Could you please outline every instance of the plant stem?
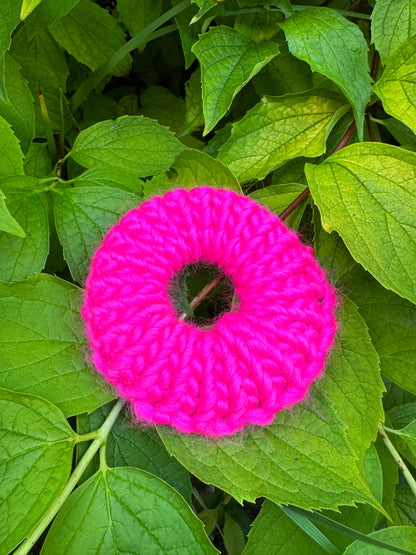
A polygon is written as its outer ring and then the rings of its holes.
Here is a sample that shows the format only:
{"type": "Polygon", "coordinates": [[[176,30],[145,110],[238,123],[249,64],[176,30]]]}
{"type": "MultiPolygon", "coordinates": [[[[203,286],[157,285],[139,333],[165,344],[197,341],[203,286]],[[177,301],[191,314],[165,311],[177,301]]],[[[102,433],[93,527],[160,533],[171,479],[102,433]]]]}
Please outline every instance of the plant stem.
{"type": "MultiPolygon", "coordinates": [[[[196,309],[207,296],[215,287],[221,283],[225,276],[221,274],[217,276],[200,291],[191,302],[190,306],[192,310],[196,309]]],[[[180,321],[185,321],[188,315],[186,313],[182,313],[179,318],[180,321]]]]}
{"type": "Polygon", "coordinates": [[[356,123],[357,122],[353,121],[345,134],[334,150],[333,153],[337,152],[346,146],[351,138],[353,134],[356,130],[356,123]]]}
{"type": "MultiPolygon", "coordinates": [[[[101,427],[96,432],[97,436],[88,448],[69,478],[64,488],[48,510],[41,519],[37,525],[25,540],[14,553],[14,555],[27,555],[38,539],[46,529],[71,493],[92,459],[97,452],[107,441],[107,437],[119,414],[124,404],[123,400],[118,400],[101,427]]],[[[82,441],[84,436],[80,436],[82,441]]]]}
{"type": "Polygon", "coordinates": [[[160,37],[177,29],[176,25],[171,25],[154,32],[169,20],[190,6],[190,0],[184,0],[177,5],[160,16],[126,43],[105,63],[99,68],[80,86],[71,99],[71,107],[73,114],[87,97],[90,92],[122,61],[124,57],[137,48],[153,39],[160,37]]]}
{"type": "Polygon", "coordinates": [[[387,448],[395,460],[408,484],[413,494],[416,496],[416,481],[415,479],[406,465],[400,455],[387,435],[383,426],[382,423],[379,423],[378,428],[379,433],[387,448]]]}
{"type": "MultiPolygon", "coordinates": [[[[280,220],[284,220],[309,196],[310,190],[308,186],[301,194],[292,201],[289,205],[279,216],[280,220]]],[[[337,146],[334,150],[334,153],[346,146],[350,139],[356,129],[356,125],[355,121],[353,121],[337,146]]]]}

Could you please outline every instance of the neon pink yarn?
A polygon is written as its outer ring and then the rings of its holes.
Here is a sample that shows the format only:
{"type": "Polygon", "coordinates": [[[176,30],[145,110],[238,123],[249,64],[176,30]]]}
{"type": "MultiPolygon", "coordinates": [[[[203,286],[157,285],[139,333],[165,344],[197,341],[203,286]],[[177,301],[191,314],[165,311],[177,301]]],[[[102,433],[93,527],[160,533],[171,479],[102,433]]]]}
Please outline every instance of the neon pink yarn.
{"type": "Polygon", "coordinates": [[[277,217],[255,202],[232,191],[202,187],[188,191],[179,189],[154,198],[131,210],[109,231],[102,245],[95,253],[86,285],[85,303],[82,309],[96,367],[116,388],[121,396],[131,402],[138,419],[149,423],[170,424],[182,432],[219,436],[231,434],[248,423],[268,425],[278,411],[304,399],[311,382],[323,371],[326,354],[333,341],[336,328],[334,316],[335,294],[314,258],[312,249],[301,244],[296,234],[285,227],[277,217]],[[169,282],[184,266],[199,261],[218,265],[232,280],[239,303],[236,311],[223,314],[209,330],[179,320],[168,295],[169,282]]]}

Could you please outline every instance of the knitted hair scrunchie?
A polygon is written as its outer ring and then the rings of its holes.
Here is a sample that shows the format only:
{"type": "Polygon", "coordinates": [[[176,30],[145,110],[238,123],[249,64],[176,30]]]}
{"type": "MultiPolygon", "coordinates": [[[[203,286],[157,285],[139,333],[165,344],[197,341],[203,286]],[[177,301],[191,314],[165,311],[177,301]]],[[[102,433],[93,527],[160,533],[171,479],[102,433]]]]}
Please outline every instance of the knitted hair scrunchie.
{"type": "Polygon", "coordinates": [[[111,229],[94,255],[86,285],[85,302],[82,310],[95,366],[131,405],[138,420],[156,424],[168,424],[183,432],[219,436],[231,434],[249,423],[268,425],[278,411],[302,400],[311,384],[323,370],[327,353],[333,341],[336,329],[334,314],[335,294],[313,256],[312,249],[301,244],[296,234],[284,226],[278,218],[252,200],[231,191],[204,187],[190,190],[179,189],[154,198],[131,210],[111,229]],[[217,265],[232,281],[239,302],[236,310],[224,314],[207,330],[180,320],[169,297],[169,284],[183,267],[200,261],[217,265]]]}

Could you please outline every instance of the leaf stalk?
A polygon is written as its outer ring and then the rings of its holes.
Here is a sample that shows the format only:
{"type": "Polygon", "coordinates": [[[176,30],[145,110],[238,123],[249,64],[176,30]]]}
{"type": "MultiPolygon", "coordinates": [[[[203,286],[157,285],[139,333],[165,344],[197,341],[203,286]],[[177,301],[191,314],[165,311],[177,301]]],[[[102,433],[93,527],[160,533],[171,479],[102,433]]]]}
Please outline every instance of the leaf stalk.
{"type": "MultiPolygon", "coordinates": [[[[36,542],[51,522],[73,490],[94,456],[101,447],[106,444],[107,438],[124,404],[123,400],[118,400],[101,427],[96,432],[96,437],[87,450],[70,476],[66,484],[61,492],[36,526],[14,553],[14,555],[27,555],[30,551],[36,542]]],[[[79,436],[78,441],[86,440],[85,436],[79,436]]]]}

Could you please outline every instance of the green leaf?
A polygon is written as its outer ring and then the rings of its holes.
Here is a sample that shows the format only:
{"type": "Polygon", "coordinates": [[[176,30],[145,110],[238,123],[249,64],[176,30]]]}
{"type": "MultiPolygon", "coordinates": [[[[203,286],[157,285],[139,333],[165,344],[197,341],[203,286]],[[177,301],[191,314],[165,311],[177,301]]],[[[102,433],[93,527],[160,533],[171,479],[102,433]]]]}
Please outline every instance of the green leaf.
{"type": "Polygon", "coordinates": [[[20,66],[10,55],[6,53],[5,58],[5,72],[4,77],[9,100],[7,103],[0,100],[0,115],[10,124],[13,131],[19,140],[23,151],[27,152],[35,134],[35,118],[32,95],[27,83],[20,73],[20,66]]]}
{"type": "Polygon", "coordinates": [[[337,337],[331,354],[330,365],[323,380],[323,386],[327,395],[337,409],[338,417],[348,425],[347,438],[358,458],[362,459],[365,453],[377,436],[378,423],[383,420],[382,394],[385,388],[380,375],[379,360],[370,338],[366,324],[358,312],[357,308],[351,301],[344,299],[342,309],[342,320],[340,324],[340,332],[337,337]]]}
{"type": "Polygon", "coordinates": [[[371,29],[372,41],[380,54],[381,62],[385,64],[392,60],[395,55],[407,40],[416,34],[416,4],[415,0],[377,0],[371,16],[371,29]]]}
{"type": "Polygon", "coordinates": [[[334,230],[339,233],[354,258],[376,277],[383,285],[416,303],[416,276],[414,270],[414,261],[416,253],[416,228],[414,224],[416,217],[416,181],[415,177],[416,163],[416,154],[390,145],[378,143],[363,143],[348,146],[329,157],[319,165],[306,165],[306,174],[313,198],[319,208],[324,229],[329,232],[334,230]]]}
{"type": "Polygon", "coordinates": [[[29,26],[29,38],[31,39],[38,33],[43,30],[49,25],[69,13],[72,9],[80,0],[59,0],[59,3],[55,0],[42,0],[40,4],[36,8],[29,16],[25,23],[29,26]]]}
{"type": "Polygon", "coordinates": [[[347,274],[356,263],[349,252],[341,238],[336,232],[326,233],[322,227],[318,211],[315,209],[313,214],[314,230],[314,252],[320,264],[326,271],[328,276],[332,283],[337,283],[341,278],[347,274]]]}
{"type": "Polygon", "coordinates": [[[23,20],[30,15],[31,12],[39,5],[42,0],[23,0],[20,13],[20,19],[23,20]]]}
{"type": "Polygon", "coordinates": [[[49,238],[48,205],[46,195],[42,190],[42,184],[35,178],[23,176],[16,176],[0,180],[0,188],[6,195],[8,210],[25,232],[24,238],[13,236],[6,233],[0,232],[0,280],[9,281],[23,279],[30,275],[43,270],[49,250],[49,238]]]}
{"type": "Polygon", "coordinates": [[[288,160],[302,156],[314,157],[323,154],[326,148],[325,141],[335,122],[342,116],[346,109],[344,99],[334,92],[323,90],[314,90],[309,92],[278,97],[265,97],[239,121],[233,125],[231,136],[219,152],[219,159],[228,166],[241,182],[245,182],[254,179],[262,179],[271,171],[288,160]]]}
{"type": "Polygon", "coordinates": [[[0,116],[0,178],[18,175],[23,175],[23,154],[20,148],[19,142],[10,127],[9,123],[4,118],[0,116]]]}
{"type": "MultiPolygon", "coordinates": [[[[125,35],[115,19],[103,8],[89,0],[79,0],[68,14],[51,24],[49,28],[56,41],[70,54],[76,59],[94,71],[102,65],[125,44],[125,35]]],[[[123,76],[129,72],[131,65],[131,58],[128,54],[113,70],[112,75],[123,76]]]]}
{"type": "Polygon", "coordinates": [[[24,171],[27,176],[42,178],[49,175],[52,171],[52,164],[47,148],[47,143],[32,142],[24,160],[24,171]]]}
{"type": "Polygon", "coordinates": [[[7,103],[8,97],[5,85],[5,63],[4,54],[9,49],[11,42],[11,34],[20,21],[20,11],[21,3],[17,0],[2,0],[0,4],[0,100],[7,103]]]}
{"type": "Polygon", "coordinates": [[[193,72],[189,80],[185,84],[185,96],[186,110],[183,125],[179,132],[179,137],[181,137],[191,133],[204,125],[204,120],[202,108],[201,72],[199,68],[193,72]]]}
{"type": "Polygon", "coordinates": [[[7,284],[0,284],[0,318],[2,331],[0,339],[0,379],[2,387],[41,396],[56,404],[67,416],[93,410],[112,399],[112,394],[95,372],[88,367],[84,357],[85,340],[80,312],[81,295],[75,286],[55,277],[44,274],[39,274],[24,281],[7,284]]]}
{"type": "Polygon", "coordinates": [[[124,172],[119,169],[116,170],[104,168],[96,167],[85,171],[73,180],[73,184],[77,187],[109,187],[124,190],[132,193],[140,197],[143,189],[143,181],[135,175],[128,172],[124,172]]]}
{"type": "Polygon", "coordinates": [[[373,90],[381,100],[384,108],[387,113],[398,119],[407,125],[416,133],[416,103],[415,99],[416,83],[416,37],[412,37],[402,45],[392,60],[388,62],[381,78],[374,86],[373,90]]]}
{"type": "Polygon", "coordinates": [[[277,414],[272,424],[267,427],[258,427],[241,435],[210,443],[196,436],[176,435],[160,429],[159,433],[169,452],[202,481],[213,484],[229,493],[239,501],[253,501],[263,495],[278,504],[294,504],[306,508],[335,508],[339,505],[351,505],[353,501],[369,503],[380,509],[378,503],[370,494],[355,466],[356,457],[362,461],[369,445],[377,432],[377,425],[382,414],[381,395],[383,388],[378,369],[378,360],[364,323],[353,304],[346,302],[340,313],[340,330],[325,373],[319,384],[312,387],[310,402],[295,405],[290,412],[284,410],[277,414]],[[356,456],[352,455],[351,442],[356,456]],[[346,427],[347,440],[343,433],[346,427]]]}
{"type": "Polygon", "coordinates": [[[162,11],[162,0],[117,0],[117,8],[120,19],[127,27],[131,36],[135,35],[142,30],[159,17],[162,11]]]}
{"type": "Polygon", "coordinates": [[[191,25],[195,23],[199,20],[206,14],[211,10],[218,4],[213,0],[192,0],[192,2],[196,4],[199,8],[199,12],[195,15],[191,21],[191,25]]]}
{"type": "Polygon", "coordinates": [[[82,283],[86,278],[91,258],[109,229],[130,209],[136,207],[140,204],[140,199],[128,192],[114,188],[104,187],[84,187],[59,190],[55,190],[55,221],[58,235],[64,250],[64,255],[74,280],[82,283]]]}
{"type": "Polygon", "coordinates": [[[263,504],[261,511],[253,523],[248,537],[248,541],[246,547],[243,552],[243,555],[257,555],[260,553],[273,553],[273,555],[282,555],[304,553],[310,555],[321,555],[326,552],[305,532],[275,504],[267,500],[263,504]]]}
{"type": "Polygon", "coordinates": [[[376,348],[381,360],[383,375],[407,391],[416,394],[416,329],[400,330],[392,333],[388,333],[376,342],[376,348]]]}
{"type": "Polygon", "coordinates": [[[152,86],[141,93],[140,98],[141,107],[138,114],[152,119],[157,120],[160,124],[169,128],[175,132],[179,131],[184,121],[185,115],[185,103],[183,99],[176,96],[170,91],[164,87],[158,86],[152,86]]]}
{"type": "Polygon", "coordinates": [[[305,404],[297,405],[290,411],[281,411],[270,426],[254,430],[225,440],[208,443],[204,438],[175,435],[163,430],[158,431],[168,450],[192,473],[204,482],[213,484],[228,492],[240,502],[244,500],[253,501],[258,497],[264,496],[279,504],[289,504],[293,502],[305,508],[335,508],[339,505],[361,501],[376,504],[355,465],[355,460],[344,434],[344,426],[336,415],[336,410],[320,390],[314,386],[312,393],[313,403],[309,406],[305,404]]]}
{"type": "Polygon", "coordinates": [[[204,136],[211,131],[228,110],[237,93],[243,88],[257,72],[279,53],[278,45],[272,41],[259,44],[247,36],[225,26],[211,27],[207,33],[200,35],[199,40],[192,48],[200,63],[202,75],[202,87],[203,109],[205,124],[204,136]]]}
{"type": "Polygon", "coordinates": [[[0,419],[1,439],[0,462],[0,497],[3,501],[0,505],[0,520],[8,526],[2,526],[0,532],[0,542],[3,553],[10,553],[31,530],[61,491],[69,475],[71,469],[73,449],[76,437],[63,415],[55,406],[43,399],[0,389],[0,419]]]}
{"type": "Polygon", "coordinates": [[[416,456],[416,420],[412,420],[410,423],[403,428],[399,430],[395,430],[395,434],[399,435],[405,441],[412,452],[413,455],[416,456]]]}
{"type": "Polygon", "coordinates": [[[279,25],[283,20],[283,16],[281,12],[277,11],[260,11],[253,13],[246,13],[238,14],[235,21],[234,28],[237,31],[249,37],[253,40],[259,43],[262,41],[271,39],[279,30],[279,25]]]}
{"type": "Polygon", "coordinates": [[[364,110],[371,96],[371,81],[369,73],[367,55],[368,47],[364,37],[358,26],[349,21],[333,9],[317,7],[301,11],[286,19],[281,25],[288,41],[289,49],[293,55],[309,64],[313,70],[323,74],[337,84],[344,93],[352,105],[356,119],[359,139],[363,139],[364,110]]]}
{"type": "Polygon", "coordinates": [[[393,118],[387,118],[382,120],[375,120],[377,124],[380,124],[384,126],[399,144],[406,147],[410,146],[416,149],[416,135],[409,127],[398,120],[393,118]]]}
{"type": "MultiPolygon", "coordinates": [[[[23,238],[27,236],[24,231],[19,224],[13,217],[10,213],[6,205],[5,200],[5,196],[1,190],[0,193],[0,230],[7,233],[23,238]]],[[[0,242],[1,240],[1,234],[0,236],[0,242]]]]}
{"type": "MultiPolygon", "coordinates": [[[[369,537],[386,543],[396,548],[395,552],[404,553],[400,550],[408,550],[407,553],[414,553],[416,549],[416,527],[392,526],[369,534],[369,537]]],[[[361,541],[355,541],[345,550],[344,555],[391,555],[392,550],[386,549],[379,546],[370,545],[361,541]]]]}
{"type": "Polygon", "coordinates": [[[92,126],[80,133],[75,141],[71,154],[72,158],[80,164],[88,168],[97,167],[128,171],[142,177],[156,174],[169,169],[175,159],[177,154],[185,148],[176,138],[171,131],[160,125],[156,121],[140,116],[123,116],[113,121],[103,121],[92,126]]]}
{"type": "Polygon", "coordinates": [[[349,296],[357,305],[360,313],[368,325],[370,334],[375,344],[384,337],[391,333],[402,330],[416,329],[416,306],[407,300],[385,289],[357,264],[343,280],[342,286],[349,296]]]}
{"type": "Polygon", "coordinates": [[[279,55],[274,58],[253,78],[252,83],[256,91],[259,96],[278,96],[293,93],[297,93],[306,91],[312,88],[312,72],[309,65],[290,54],[284,35],[278,42],[280,51],[279,55]]]}
{"type": "Polygon", "coordinates": [[[206,554],[213,554],[217,553],[204,532],[202,524],[179,494],[172,488],[157,478],[137,469],[131,468],[106,468],[96,474],[72,493],[53,523],[42,549],[42,555],[46,555],[59,553],[65,555],[84,553],[142,553],[157,555],[161,553],[206,554]]]}
{"type": "Polygon", "coordinates": [[[205,153],[195,150],[187,149],[178,155],[172,167],[172,173],[166,173],[156,176],[151,180],[145,182],[144,187],[145,196],[151,196],[180,187],[189,189],[195,187],[208,185],[211,186],[234,190],[241,193],[241,188],[236,178],[229,169],[216,159],[205,153]]]}
{"type": "MultiPolygon", "coordinates": [[[[139,468],[156,476],[168,483],[181,493],[187,502],[191,504],[192,488],[189,474],[184,467],[179,464],[176,459],[170,456],[159,437],[155,429],[150,427],[145,428],[133,422],[121,413],[108,436],[106,453],[108,465],[112,467],[126,466],[139,468]]],[[[98,409],[91,414],[87,416],[88,425],[82,429],[82,434],[98,429],[103,423],[111,409],[111,405],[107,405],[98,409]]]]}
{"type": "Polygon", "coordinates": [[[416,526],[416,512],[415,497],[412,491],[407,487],[397,487],[397,492],[395,502],[397,509],[397,521],[395,524],[406,526],[416,526]]]}

